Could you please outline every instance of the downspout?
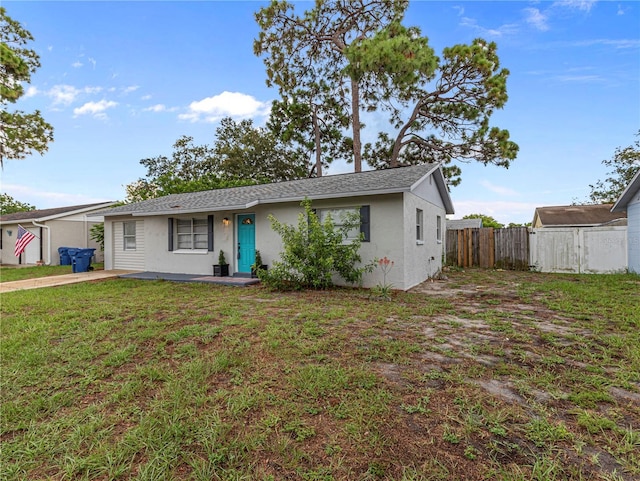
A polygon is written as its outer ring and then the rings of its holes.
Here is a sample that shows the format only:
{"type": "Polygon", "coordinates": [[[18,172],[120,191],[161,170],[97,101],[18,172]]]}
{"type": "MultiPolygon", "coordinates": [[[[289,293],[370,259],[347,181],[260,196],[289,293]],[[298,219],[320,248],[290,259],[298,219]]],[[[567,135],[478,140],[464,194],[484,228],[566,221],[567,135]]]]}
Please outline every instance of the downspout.
{"type": "Polygon", "coordinates": [[[32,225],[42,228],[46,228],[47,230],[47,262],[44,264],[48,266],[51,265],[51,242],[50,227],[46,225],[37,223],[36,221],[32,221],[32,225]]]}

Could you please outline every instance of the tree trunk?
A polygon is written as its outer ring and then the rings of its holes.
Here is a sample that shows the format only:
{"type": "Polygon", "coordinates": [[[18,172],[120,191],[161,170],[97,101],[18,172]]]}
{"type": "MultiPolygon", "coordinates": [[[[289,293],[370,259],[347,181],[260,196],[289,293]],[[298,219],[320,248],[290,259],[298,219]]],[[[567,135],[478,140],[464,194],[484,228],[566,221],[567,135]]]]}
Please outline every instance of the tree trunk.
{"type": "Polygon", "coordinates": [[[353,145],[354,163],[354,172],[359,173],[362,169],[361,139],[360,134],[361,129],[359,111],[359,85],[356,79],[351,78],[352,110],[353,145]]]}
{"type": "Polygon", "coordinates": [[[317,113],[317,106],[314,105],[313,110],[313,126],[315,137],[315,144],[316,166],[316,173],[317,177],[322,177],[322,169],[321,146],[321,140],[318,122],[317,113]]]}

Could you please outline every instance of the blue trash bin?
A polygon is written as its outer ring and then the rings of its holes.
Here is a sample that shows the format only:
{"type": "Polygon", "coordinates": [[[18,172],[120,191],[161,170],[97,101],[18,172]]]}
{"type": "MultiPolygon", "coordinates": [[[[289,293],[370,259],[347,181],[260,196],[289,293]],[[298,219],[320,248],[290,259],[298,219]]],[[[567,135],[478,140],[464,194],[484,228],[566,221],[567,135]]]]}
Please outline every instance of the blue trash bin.
{"type": "MultiPolygon", "coordinates": [[[[87,248],[83,249],[73,249],[73,254],[71,255],[73,268],[73,273],[82,272],[86,272],[92,270],[91,265],[91,259],[93,256],[96,249],[94,248],[87,248]]],[[[70,249],[70,255],[72,250],[70,249]]]]}
{"type": "Polygon", "coordinates": [[[68,250],[71,248],[67,247],[61,247],[57,249],[60,257],[60,265],[72,265],[71,258],[68,252],[68,250]]]}

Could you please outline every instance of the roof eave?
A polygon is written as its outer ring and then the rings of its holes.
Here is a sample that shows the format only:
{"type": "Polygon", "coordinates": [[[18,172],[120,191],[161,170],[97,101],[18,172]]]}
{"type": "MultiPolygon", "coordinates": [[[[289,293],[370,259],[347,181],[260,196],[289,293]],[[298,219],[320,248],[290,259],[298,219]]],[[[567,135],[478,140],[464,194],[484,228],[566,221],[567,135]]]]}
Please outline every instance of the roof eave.
{"type": "MultiPolygon", "coordinates": [[[[117,203],[116,201],[113,201],[91,207],[69,211],[63,213],[51,215],[43,217],[34,217],[4,221],[0,221],[0,225],[13,224],[27,223],[34,222],[44,222],[58,219],[62,217],[79,214],[97,209],[103,209],[111,206],[117,203]]],[[[92,216],[92,214],[87,214],[88,216],[92,216]]]]}
{"type": "Polygon", "coordinates": [[[640,189],[640,169],[631,181],[615,204],[613,206],[610,212],[619,212],[626,211],[627,205],[637,190],[640,189]]]}

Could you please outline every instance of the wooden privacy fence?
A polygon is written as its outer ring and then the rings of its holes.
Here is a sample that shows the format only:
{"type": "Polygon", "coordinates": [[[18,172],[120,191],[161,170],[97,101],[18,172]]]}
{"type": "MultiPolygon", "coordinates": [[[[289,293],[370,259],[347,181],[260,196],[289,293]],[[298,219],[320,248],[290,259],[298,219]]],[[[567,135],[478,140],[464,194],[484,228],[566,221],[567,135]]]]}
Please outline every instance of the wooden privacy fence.
{"type": "Polygon", "coordinates": [[[448,265],[464,267],[500,268],[514,270],[529,270],[529,230],[527,227],[503,228],[502,229],[486,228],[470,228],[458,230],[446,230],[446,261],[448,265]]]}

